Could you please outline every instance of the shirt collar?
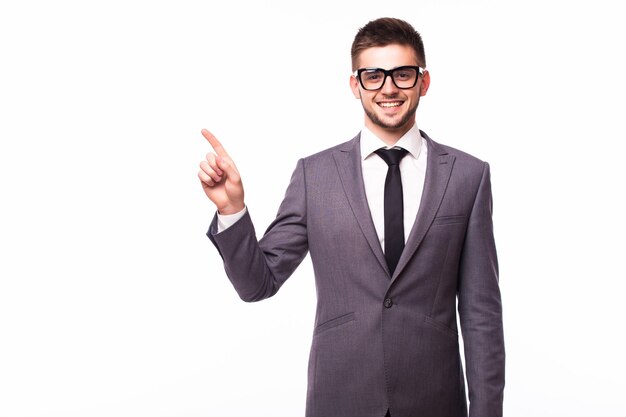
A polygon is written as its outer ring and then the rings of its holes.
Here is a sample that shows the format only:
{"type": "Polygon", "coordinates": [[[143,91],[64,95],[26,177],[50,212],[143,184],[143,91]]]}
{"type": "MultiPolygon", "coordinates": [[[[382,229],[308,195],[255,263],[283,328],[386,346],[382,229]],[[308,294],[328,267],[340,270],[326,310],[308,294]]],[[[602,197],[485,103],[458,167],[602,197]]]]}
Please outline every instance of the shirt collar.
{"type": "MultiPolygon", "coordinates": [[[[364,126],[361,132],[360,138],[361,160],[364,160],[380,148],[391,148],[366,127],[364,126]]],[[[406,149],[416,160],[420,154],[422,143],[422,138],[416,123],[414,126],[401,137],[394,146],[406,149]]]]}

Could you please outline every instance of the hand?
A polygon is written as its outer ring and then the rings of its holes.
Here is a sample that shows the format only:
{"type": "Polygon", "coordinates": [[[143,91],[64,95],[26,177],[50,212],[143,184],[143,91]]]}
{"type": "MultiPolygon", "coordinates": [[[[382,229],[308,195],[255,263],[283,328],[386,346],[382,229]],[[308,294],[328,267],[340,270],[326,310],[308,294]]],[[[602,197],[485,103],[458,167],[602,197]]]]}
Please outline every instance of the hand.
{"type": "Polygon", "coordinates": [[[244,209],[244,191],[242,182],[238,171],[234,163],[224,148],[214,135],[205,129],[202,129],[201,134],[205,137],[212,147],[215,153],[210,152],[206,155],[206,159],[200,163],[200,169],[198,175],[205,193],[210,200],[215,204],[219,213],[227,215],[236,213],[244,209]]]}

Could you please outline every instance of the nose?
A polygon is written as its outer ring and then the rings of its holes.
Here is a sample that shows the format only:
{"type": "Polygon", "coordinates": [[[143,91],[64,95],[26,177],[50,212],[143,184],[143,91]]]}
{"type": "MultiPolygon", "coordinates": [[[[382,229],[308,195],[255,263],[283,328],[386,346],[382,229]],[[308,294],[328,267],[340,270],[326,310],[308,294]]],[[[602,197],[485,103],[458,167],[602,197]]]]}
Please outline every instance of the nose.
{"type": "Polygon", "coordinates": [[[387,76],[382,87],[381,86],[381,91],[383,94],[390,95],[397,93],[398,89],[393,81],[391,74],[387,76]]]}

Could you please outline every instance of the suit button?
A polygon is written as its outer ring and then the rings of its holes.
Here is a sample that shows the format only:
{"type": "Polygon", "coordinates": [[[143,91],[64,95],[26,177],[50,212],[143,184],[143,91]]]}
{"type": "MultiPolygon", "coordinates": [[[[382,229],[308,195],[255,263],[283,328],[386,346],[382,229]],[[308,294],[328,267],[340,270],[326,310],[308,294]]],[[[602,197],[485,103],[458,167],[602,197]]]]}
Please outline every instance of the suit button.
{"type": "Polygon", "coordinates": [[[389,308],[393,305],[392,299],[390,298],[386,298],[384,301],[384,307],[389,308]]]}

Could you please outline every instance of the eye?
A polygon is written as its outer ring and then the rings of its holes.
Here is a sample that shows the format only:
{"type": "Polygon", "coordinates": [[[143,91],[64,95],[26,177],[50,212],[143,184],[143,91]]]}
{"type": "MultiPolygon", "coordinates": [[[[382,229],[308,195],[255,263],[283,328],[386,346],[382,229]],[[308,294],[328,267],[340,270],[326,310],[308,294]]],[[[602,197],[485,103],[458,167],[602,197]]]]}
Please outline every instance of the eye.
{"type": "Polygon", "coordinates": [[[382,74],[380,72],[376,71],[372,71],[370,72],[368,71],[363,73],[363,76],[366,81],[377,81],[381,79],[382,78],[382,74]]]}
{"type": "Polygon", "coordinates": [[[413,73],[410,71],[405,70],[401,70],[394,73],[396,79],[401,80],[407,80],[412,78],[413,77],[413,73]]]}

